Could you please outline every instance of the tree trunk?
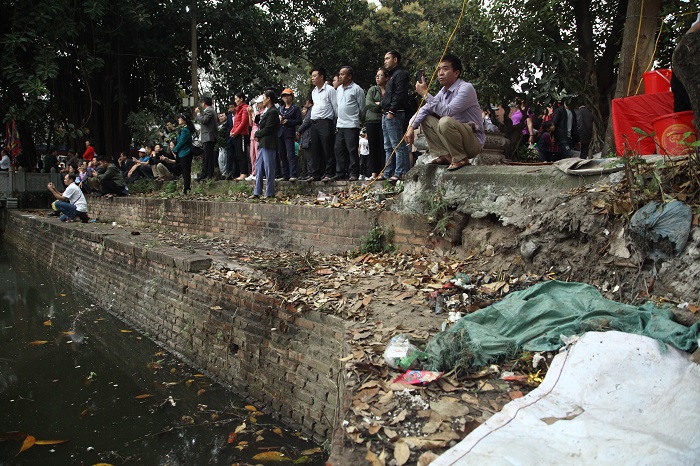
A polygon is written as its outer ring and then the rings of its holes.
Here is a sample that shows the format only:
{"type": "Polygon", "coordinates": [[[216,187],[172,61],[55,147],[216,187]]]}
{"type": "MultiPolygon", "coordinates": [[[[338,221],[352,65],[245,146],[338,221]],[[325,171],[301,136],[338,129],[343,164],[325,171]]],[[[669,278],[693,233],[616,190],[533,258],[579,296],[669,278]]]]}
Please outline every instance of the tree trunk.
{"type": "MultiPolygon", "coordinates": [[[[618,77],[614,97],[619,98],[635,94],[638,85],[652,57],[660,8],[661,0],[629,0],[628,4],[621,51],[620,56],[618,77]]],[[[612,121],[609,117],[604,148],[604,155],[614,146],[614,137],[612,129],[612,121]]]]}
{"type": "Polygon", "coordinates": [[[691,32],[685,34],[679,42],[673,53],[673,73],[677,76],[684,86],[690,98],[690,102],[694,113],[694,124],[696,128],[700,128],[700,73],[697,71],[700,70],[700,32],[691,32]]]}

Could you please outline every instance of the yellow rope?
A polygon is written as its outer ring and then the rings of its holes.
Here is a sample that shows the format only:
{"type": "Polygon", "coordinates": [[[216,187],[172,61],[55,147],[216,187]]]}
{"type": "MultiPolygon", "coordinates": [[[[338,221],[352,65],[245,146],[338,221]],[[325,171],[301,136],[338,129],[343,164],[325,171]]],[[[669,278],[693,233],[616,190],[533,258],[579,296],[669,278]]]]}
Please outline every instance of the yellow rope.
{"type": "MultiPolygon", "coordinates": [[[[658,49],[658,45],[662,31],[664,23],[663,18],[661,18],[661,23],[652,54],[648,64],[644,72],[648,72],[653,64],[654,58],[658,49]]],[[[695,15],[699,12],[694,11],[693,12],[689,12],[678,15],[677,13],[673,15],[675,18],[689,15],[695,15]]],[[[635,94],[636,95],[638,94],[643,80],[643,75],[640,79],[636,89],[635,94]]]]}
{"type": "MultiPolygon", "coordinates": [[[[441,63],[444,56],[446,54],[450,44],[462,20],[467,2],[467,0],[463,0],[461,11],[456,24],[446,43],[445,47],[434,69],[427,87],[430,89],[439,68],[439,64],[441,63]]],[[[390,156],[387,160],[384,167],[381,170],[379,176],[381,175],[394,157],[397,149],[404,140],[406,135],[405,132],[402,138],[394,148],[390,156]]],[[[368,184],[364,188],[355,198],[362,197],[369,189],[371,185],[375,183],[378,179],[374,179],[368,184]]],[[[418,111],[421,109],[425,102],[427,96],[423,96],[418,106],[418,111]]]]}
{"type": "Polygon", "coordinates": [[[638,28],[637,35],[635,42],[635,47],[633,57],[632,65],[630,71],[630,75],[626,95],[629,96],[632,83],[632,79],[635,66],[638,47],[639,40],[641,33],[641,29],[643,17],[644,5],[644,0],[642,0],[641,5],[640,11],[638,28]]]}

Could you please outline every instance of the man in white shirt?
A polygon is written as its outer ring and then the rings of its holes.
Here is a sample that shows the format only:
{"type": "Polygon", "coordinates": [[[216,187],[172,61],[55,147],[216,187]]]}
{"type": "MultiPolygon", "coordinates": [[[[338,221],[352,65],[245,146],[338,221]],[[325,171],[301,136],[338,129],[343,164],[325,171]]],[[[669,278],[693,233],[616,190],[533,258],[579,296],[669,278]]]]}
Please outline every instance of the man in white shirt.
{"type": "Polygon", "coordinates": [[[334,151],[334,141],[335,123],[337,103],[336,98],[336,90],[330,85],[325,82],[326,72],[323,67],[314,67],[311,72],[311,81],[314,86],[312,93],[312,97],[314,104],[311,108],[310,150],[309,169],[309,177],[306,181],[321,181],[324,176],[329,179],[335,176],[336,163],[334,151]]]}
{"type": "Polygon", "coordinates": [[[340,70],[338,76],[339,84],[336,89],[337,97],[337,112],[338,117],[336,125],[335,143],[336,169],[335,177],[323,181],[331,181],[344,180],[357,181],[359,176],[359,169],[358,140],[360,132],[361,120],[365,107],[365,94],[362,88],[353,81],[353,69],[349,66],[343,66],[340,70]]]}
{"type": "Polygon", "coordinates": [[[57,200],[52,203],[52,208],[60,214],[60,220],[64,222],[69,221],[75,221],[76,217],[83,223],[87,223],[89,219],[87,213],[87,203],[83,192],[75,182],[75,174],[68,173],[64,177],[63,181],[66,187],[63,193],[58,192],[52,182],[49,182],[47,186],[51,193],[57,200]]]}

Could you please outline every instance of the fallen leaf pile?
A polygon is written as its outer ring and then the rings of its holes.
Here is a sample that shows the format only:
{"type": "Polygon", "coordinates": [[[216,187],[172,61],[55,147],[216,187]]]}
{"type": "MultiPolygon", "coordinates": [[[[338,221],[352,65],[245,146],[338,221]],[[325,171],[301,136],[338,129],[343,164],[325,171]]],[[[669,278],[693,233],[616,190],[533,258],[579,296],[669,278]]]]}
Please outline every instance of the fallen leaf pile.
{"type": "Polygon", "coordinates": [[[347,445],[372,464],[384,465],[393,459],[398,465],[430,458],[428,453],[442,452],[465,436],[512,399],[522,396],[538,385],[542,378],[532,379],[531,356],[527,355],[521,360],[508,361],[475,373],[463,374],[451,373],[424,387],[391,382],[402,373],[388,367],[382,356],[389,339],[400,333],[409,333],[413,340],[425,343],[442,328],[451,325],[450,316],[471,313],[503,298],[506,294],[552,277],[529,274],[516,277],[472,271],[477,265],[477,257],[462,261],[447,257],[398,254],[324,255],[309,251],[305,254],[244,247],[224,239],[199,238],[182,235],[160,235],[165,243],[178,247],[186,247],[212,256],[213,266],[203,274],[242,288],[275,296],[293,313],[314,309],[340,316],[350,321],[346,340],[352,351],[343,358],[346,388],[354,394],[344,423],[347,445]],[[509,375],[507,381],[499,378],[504,374],[509,375]]]}

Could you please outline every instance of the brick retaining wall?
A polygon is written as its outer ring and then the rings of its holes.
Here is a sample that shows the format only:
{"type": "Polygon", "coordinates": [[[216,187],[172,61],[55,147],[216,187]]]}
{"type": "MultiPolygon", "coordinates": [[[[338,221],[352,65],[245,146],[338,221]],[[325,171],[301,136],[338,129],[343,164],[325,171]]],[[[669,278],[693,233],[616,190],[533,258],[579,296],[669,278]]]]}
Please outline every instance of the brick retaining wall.
{"type": "MultiPolygon", "coordinates": [[[[265,408],[318,442],[330,441],[335,429],[345,386],[340,358],[346,354],[345,321],[336,317],[313,311],[295,315],[286,310],[282,302],[270,296],[238,288],[196,272],[210,268],[211,261],[209,257],[167,247],[148,247],[156,243],[154,235],[131,236],[128,231],[101,224],[60,223],[57,219],[42,218],[14,211],[9,214],[3,241],[30,255],[53,272],[61,274],[74,286],[84,291],[99,305],[107,309],[218,380],[239,392],[265,404],[265,408]]],[[[180,213],[173,214],[170,221],[196,225],[203,231],[210,227],[211,214],[221,214],[220,205],[206,206],[213,203],[185,202],[182,210],[174,208],[175,203],[134,199],[116,200],[109,208],[123,216],[115,220],[147,213],[152,219],[164,205],[180,213]]],[[[258,215],[253,212],[269,206],[258,206],[254,209],[244,204],[237,210],[251,217],[258,215]]],[[[224,229],[236,223],[233,214],[221,221],[224,229]]]]}
{"type": "Polygon", "coordinates": [[[259,203],[196,201],[144,198],[140,197],[111,198],[88,198],[90,215],[103,221],[125,223],[138,227],[156,226],[196,235],[225,238],[241,243],[263,247],[300,251],[305,251],[310,248],[323,253],[341,253],[359,248],[362,238],[376,225],[393,228],[394,232],[394,244],[399,251],[407,252],[420,251],[426,247],[426,239],[431,228],[422,216],[385,211],[364,211],[356,209],[335,209],[307,206],[259,203]]]}

